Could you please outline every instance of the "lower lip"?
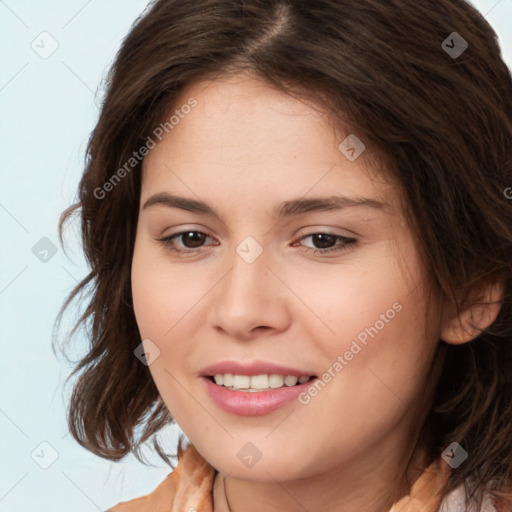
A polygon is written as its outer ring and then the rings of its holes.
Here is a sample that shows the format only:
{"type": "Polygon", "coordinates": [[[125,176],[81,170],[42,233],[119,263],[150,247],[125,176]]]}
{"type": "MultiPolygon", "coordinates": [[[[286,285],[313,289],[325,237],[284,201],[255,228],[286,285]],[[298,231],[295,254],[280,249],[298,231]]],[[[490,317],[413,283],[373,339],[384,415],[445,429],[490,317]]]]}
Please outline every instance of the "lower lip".
{"type": "Polygon", "coordinates": [[[270,413],[276,410],[295,399],[313,383],[318,379],[316,377],[311,379],[307,382],[302,384],[263,391],[254,392],[234,391],[218,385],[207,377],[202,377],[209,395],[216,404],[224,410],[230,413],[245,416],[256,416],[270,413]]]}

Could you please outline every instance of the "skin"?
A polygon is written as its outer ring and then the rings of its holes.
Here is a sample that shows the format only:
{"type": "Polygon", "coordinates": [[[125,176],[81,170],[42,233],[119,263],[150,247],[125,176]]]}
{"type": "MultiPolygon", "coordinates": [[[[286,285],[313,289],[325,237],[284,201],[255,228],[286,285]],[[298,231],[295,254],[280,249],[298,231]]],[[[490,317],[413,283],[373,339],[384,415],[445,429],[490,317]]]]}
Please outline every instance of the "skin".
{"type": "Polygon", "coordinates": [[[381,512],[388,510],[393,502],[409,490],[404,477],[417,478],[425,462],[421,450],[413,450],[427,407],[427,390],[440,336],[453,343],[468,341],[456,332],[451,316],[427,303],[427,283],[420,257],[400,206],[400,190],[369,164],[370,148],[352,163],[337,148],[350,132],[335,129],[318,109],[278,91],[246,74],[219,80],[195,83],[182,93],[178,107],[192,97],[199,103],[144,159],[140,209],[132,268],[132,288],[135,313],[142,339],[150,339],[161,352],[149,368],[163,400],[182,430],[203,456],[226,477],[225,488],[231,512],[321,510],[381,512]],[[207,395],[198,376],[205,366],[221,360],[267,360],[299,368],[321,376],[366,328],[372,327],[395,302],[403,307],[306,406],[295,400],[270,414],[247,418],[223,411],[207,395]],[[298,198],[326,197],[335,194],[371,198],[387,204],[383,209],[359,207],[304,213],[279,220],[272,212],[282,202],[298,198]],[[205,202],[217,211],[222,219],[159,204],[143,208],[148,197],[163,192],[205,202]],[[327,254],[313,253],[314,249],[341,247],[335,240],[321,245],[314,233],[329,233],[358,239],[358,243],[327,254]],[[257,240],[264,252],[253,262],[248,264],[235,250],[248,235],[257,240]],[[249,441],[261,451],[263,457],[250,469],[241,463],[236,453],[249,441]],[[157,240],[185,231],[200,231],[209,236],[202,238],[174,237],[174,247],[190,253],[174,254],[157,240]],[[412,456],[417,464],[406,467],[412,456]]]}

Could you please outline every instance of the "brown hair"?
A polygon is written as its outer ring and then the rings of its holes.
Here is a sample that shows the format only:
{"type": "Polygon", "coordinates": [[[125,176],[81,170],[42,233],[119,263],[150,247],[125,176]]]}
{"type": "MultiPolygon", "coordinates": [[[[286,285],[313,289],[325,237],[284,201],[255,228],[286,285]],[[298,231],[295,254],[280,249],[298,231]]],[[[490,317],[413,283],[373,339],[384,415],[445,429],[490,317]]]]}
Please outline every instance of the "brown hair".
{"type": "MultiPolygon", "coordinates": [[[[79,376],[73,388],[68,419],[71,433],[80,444],[101,457],[117,461],[132,451],[137,457],[142,443],[173,420],[161,399],[147,367],[132,354],[141,342],[132,305],[130,273],[138,213],[142,166],[139,161],[117,181],[112,179],[169,113],[182,89],[199,80],[247,70],[285,92],[313,98],[336,118],[350,124],[370,147],[378,148],[386,158],[387,170],[403,188],[405,205],[434,290],[463,310],[465,295],[476,285],[496,279],[505,283],[505,294],[497,320],[471,342],[456,346],[439,343],[446,355],[435,395],[423,429],[423,437],[429,439],[430,458],[436,457],[455,440],[471,455],[451,476],[445,493],[471,477],[481,498],[482,486],[491,481],[493,494],[512,504],[512,202],[504,191],[512,185],[512,76],[502,58],[495,32],[477,10],[463,0],[317,0],[313,2],[286,0],[158,0],[150,4],[125,38],[110,72],[100,117],[88,143],[86,167],[79,185],[79,201],[63,212],[58,226],[61,245],[63,225],[76,210],[80,210],[82,243],[91,271],[72,291],[58,314],[58,323],[70,302],[84,292],[90,292],[87,307],[70,332],[70,338],[80,325],[86,326],[90,347],[71,374],[79,376]],[[442,44],[455,31],[469,43],[461,55],[450,54],[442,44]],[[109,194],[99,192],[110,179],[109,194]]],[[[157,441],[153,440],[158,453],[167,460],[157,441]]]]}

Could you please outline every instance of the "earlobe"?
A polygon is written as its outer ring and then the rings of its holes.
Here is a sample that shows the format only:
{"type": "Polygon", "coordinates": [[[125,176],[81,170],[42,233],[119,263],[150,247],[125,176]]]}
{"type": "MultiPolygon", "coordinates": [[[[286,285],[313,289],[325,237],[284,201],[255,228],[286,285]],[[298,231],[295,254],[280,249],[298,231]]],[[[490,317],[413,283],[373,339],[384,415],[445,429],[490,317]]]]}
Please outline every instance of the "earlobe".
{"type": "Polygon", "coordinates": [[[478,294],[471,294],[477,298],[468,304],[471,304],[458,315],[454,304],[446,305],[442,315],[443,319],[441,325],[440,339],[450,344],[462,344],[471,341],[477,337],[495,321],[499,313],[504,293],[504,286],[503,282],[494,282],[486,285],[484,292],[479,294],[481,299],[478,298],[478,294]]]}

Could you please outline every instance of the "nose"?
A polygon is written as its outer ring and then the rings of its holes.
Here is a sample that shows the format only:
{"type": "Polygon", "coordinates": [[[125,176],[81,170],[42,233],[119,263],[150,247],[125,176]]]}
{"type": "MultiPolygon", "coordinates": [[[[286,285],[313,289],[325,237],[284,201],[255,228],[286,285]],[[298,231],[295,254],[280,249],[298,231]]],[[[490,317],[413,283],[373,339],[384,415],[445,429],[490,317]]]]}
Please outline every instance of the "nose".
{"type": "Polygon", "coordinates": [[[276,275],[276,270],[269,267],[270,260],[265,251],[255,260],[251,262],[247,261],[234,251],[230,261],[231,267],[214,289],[215,293],[211,297],[212,306],[209,311],[209,322],[215,329],[220,330],[234,338],[244,340],[249,340],[259,335],[281,332],[287,329],[290,323],[290,311],[288,304],[291,294],[284,284],[276,275]]]}

